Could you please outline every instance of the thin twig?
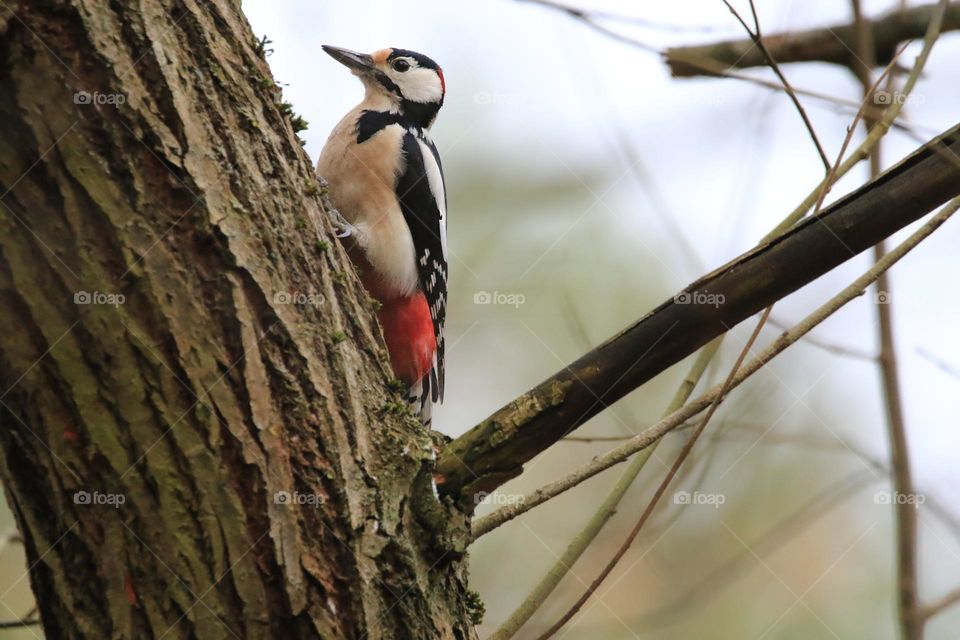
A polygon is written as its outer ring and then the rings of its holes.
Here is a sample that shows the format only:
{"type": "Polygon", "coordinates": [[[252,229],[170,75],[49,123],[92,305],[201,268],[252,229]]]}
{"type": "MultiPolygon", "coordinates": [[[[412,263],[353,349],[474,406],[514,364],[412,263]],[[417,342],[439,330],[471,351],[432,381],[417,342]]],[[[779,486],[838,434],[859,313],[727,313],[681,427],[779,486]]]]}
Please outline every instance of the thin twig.
{"type": "MultiPolygon", "coordinates": [[[[507,640],[513,637],[546,600],[570,569],[583,554],[605,525],[616,512],[617,507],[642,470],[657,446],[659,440],[635,457],[585,526],[573,539],[551,568],[541,579],[524,600],[492,635],[487,640],[507,640]]],[[[666,412],[668,414],[682,407],[689,397],[719,346],[720,340],[716,339],[702,349],[684,381],[678,389],[666,412]]],[[[479,520],[474,526],[475,536],[486,532],[479,529],[487,524],[479,520]]]]}
{"type": "MultiPolygon", "coordinates": [[[[885,304],[875,304],[879,328],[878,334],[879,350],[878,366],[880,370],[893,472],[893,487],[896,495],[914,495],[914,490],[900,389],[894,333],[892,323],[892,300],[888,299],[885,304]]],[[[896,525],[898,616],[902,637],[906,640],[921,640],[924,633],[924,620],[916,615],[919,609],[917,548],[919,523],[917,510],[914,506],[893,501],[896,525]]],[[[863,15],[860,0],[851,0],[855,27],[856,61],[851,61],[851,69],[860,82],[865,102],[874,99],[876,87],[871,81],[871,70],[875,63],[872,28],[863,15]]],[[[882,172],[881,153],[882,146],[878,144],[870,155],[870,177],[874,179],[882,172]]],[[[890,284],[886,273],[880,275],[875,284],[877,293],[889,296],[890,284]]],[[[874,259],[879,261],[886,252],[886,243],[882,241],[874,247],[874,259]]],[[[867,116],[864,121],[868,132],[876,123],[867,116]]]]}
{"type": "MultiPolygon", "coordinates": [[[[629,169],[639,187],[647,197],[654,213],[676,247],[693,269],[701,273],[706,269],[696,249],[684,233],[678,221],[681,217],[674,214],[670,209],[670,199],[661,192],[644,159],[634,143],[631,135],[616,113],[616,109],[611,105],[605,118],[607,124],[615,129],[613,141],[625,159],[629,169]]],[[[598,96],[608,96],[607,92],[598,87],[598,96]]]]}
{"type": "MultiPolygon", "coordinates": [[[[836,163],[829,168],[827,178],[821,185],[814,209],[811,215],[816,216],[821,209],[827,194],[839,177],[838,172],[841,166],[841,162],[860,122],[864,118],[868,102],[878,86],[892,70],[900,55],[906,47],[905,44],[895,55],[884,71],[872,86],[868,86],[852,124],[848,127],[846,135],[838,153],[836,163]]],[[[868,156],[876,152],[876,148],[881,143],[879,138],[875,145],[867,152],[868,156]]]]}
{"type": "MultiPolygon", "coordinates": [[[[712,75],[748,82],[778,92],[787,92],[783,84],[739,72],[710,58],[684,58],[684,63],[701,69],[712,75]]],[[[607,18],[628,21],[629,17],[571,7],[547,0],[519,0],[561,11],[579,20],[583,20],[583,16],[594,18],[607,18]]],[[[831,104],[839,108],[857,109],[861,106],[856,102],[808,89],[797,87],[792,87],[795,94],[831,104]]],[[[665,55],[664,51],[652,51],[650,45],[624,37],[619,34],[603,31],[603,33],[647,52],[653,52],[665,55]]],[[[891,126],[911,133],[915,141],[925,138],[912,127],[910,122],[894,122],[891,126]]],[[[866,110],[879,118],[883,114],[884,109],[869,105],[866,110]]],[[[931,134],[935,132],[928,127],[924,127],[931,134]]],[[[597,27],[587,21],[588,26],[597,27]]]]}
{"type": "Polygon", "coordinates": [[[922,348],[918,348],[916,351],[918,355],[953,377],[960,379],[960,370],[922,348]]]}
{"type": "MultiPolygon", "coordinates": [[[[821,339],[811,335],[806,335],[803,341],[805,343],[834,355],[872,362],[877,361],[878,355],[848,346],[836,344],[821,339]]],[[[772,316],[768,321],[770,325],[782,330],[787,330],[791,325],[783,322],[772,316]]]]}
{"type": "MultiPolygon", "coordinates": [[[[899,113],[900,104],[896,103],[884,115],[864,141],[847,160],[837,166],[814,189],[807,198],[770,232],[761,241],[769,241],[796,223],[816,202],[823,202],[819,198],[820,194],[825,192],[832,179],[839,179],[861,160],[865,158],[882,137],[899,113]]],[[[529,494],[523,501],[502,507],[496,511],[474,521],[472,533],[475,539],[523,513],[560,494],[580,482],[573,474],[549,484],[529,494]]],[[[922,50],[903,89],[904,95],[908,95],[920,74],[939,31],[938,19],[942,17],[942,12],[935,16],[929,30],[922,50]]],[[[888,66],[881,78],[892,68],[888,66]]],[[[941,6],[942,10],[947,2],[943,0],[941,6]]]]}
{"type": "Polygon", "coordinates": [[[694,26],[663,23],[649,20],[641,17],[590,9],[573,7],[566,4],[549,0],[522,0],[530,3],[539,5],[566,13],[574,17],[579,18],[586,16],[590,18],[608,20],[654,30],[682,33],[698,32],[703,33],[712,33],[723,30],[719,27],[709,26],[694,26]]]}
{"type": "Polygon", "coordinates": [[[926,606],[919,609],[916,613],[921,624],[950,607],[960,602],[960,586],[926,606]]]}
{"type": "Polygon", "coordinates": [[[606,436],[588,437],[568,436],[560,439],[560,442],[589,443],[602,442],[621,442],[630,439],[631,436],[606,436]]]}
{"type": "MultiPolygon", "coordinates": [[[[838,180],[842,177],[861,161],[867,157],[877,143],[887,132],[900,113],[904,102],[911,93],[925,66],[931,51],[939,35],[945,12],[949,3],[948,0],[941,0],[928,26],[924,41],[924,45],[913,66],[902,90],[902,99],[894,101],[872,129],[863,142],[833,173],[833,180],[838,180]]],[[[833,184],[828,175],[807,197],[768,237],[776,236],[794,224],[805,215],[807,211],[817,203],[822,203],[821,194],[825,195],[827,185],[833,184]]],[[[885,76],[892,67],[888,65],[881,77],[885,76]]],[[[897,59],[894,57],[891,64],[897,59]]]]}
{"type": "MultiPolygon", "coordinates": [[[[665,605],[653,611],[636,615],[631,622],[648,632],[676,622],[684,611],[703,606],[703,600],[719,592],[714,586],[729,586],[745,560],[755,560],[756,555],[766,557],[813,523],[829,509],[838,507],[844,497],[876,480],[876,476],[861,470],[826,488],[802,507],[755,539],[704,577],[701,571],[694,586],[665,605]]],[[[758,443],[764,445],[788,442],[793,445],[847,450],[870,467],[889,477],[892,472],[888,465],[850,442],[829,438],[820,443],[808,440],[782,438],[777,442],[768,436],[758,443]]],[[[955,537],[960,537],[960,524],[949,511],[942,507],[933,494],[917,486],[918,493],[926,496],[925,508],[949,526],[955,537]]],[[[942,597],[921,611],[925,618],[934,615],[960,600],[960,588],[942,597]]],[[[761,423],[750,427],[766,431],[769,427],[761,423]]],[[[751,433],[748,441],[755,442],[756,436],[751,433]]]]}
{"type": "MultiPolygon", "coordinates": [[[[848,67],[855,44],[855,26],[848,21],[838,24],[797,31],[782,32],[765,36],[766,44],[781,65],[811,62],[818,62],[848,67]]],[[[668,47],[664,54],[664,60],[674,77],[711,76],[712,72],[699,65],[688,64],[688,59],[710,59],[722,66],[741,69],[766,66],[766,59],[749,38],[688,46],[668,47]]],[[[873,45],[873,52],[878,64],[886,64],[893,53],[902,43],[922,39],[933,14],[937,12],[936,3],[896,9],[872,22],[876,36],[873,45]]],[[[944,32],[960,29],[960,3],[952,3],[945,14],[943,25],[944,32]]]]}
{"type": "Polygon", "coordinates": [[[706,414],[690,437],[686,441],[675,461],[649,501],[634,527],[611,559],[582,595],[557,622],[538,638],[538,640],[548,640],[568,622],[592,596],[628,551],[679,470],[690,454],[695,444],[726,394],[729,390],[736,374],[759,335],[772,308],[768,307],[763,313],[755,328],[723,384],[720,392],[711,404],[706,414]]]}
{"type": "Polygon", "coordinates": [[[21,533],[15,528],[14,528],[0,534],[0,553],[9,545],[14,544],[23,544],[23,539],[21,533]]]}
{"type": "Polygon", "coordinates": [[[38,609],[35,604],[22,618],[18,620],[0,621],[0,629],[10,629],[23,628],[37,625],[41,623],[40,619],[36,616],[38,609]]]}
{"type": "Polygon", "coordinates": [[[811,121],[792,87],[763,41],[760,24],[756,10],[754,0],[749,0],[751,11],[753,16],[754,26],[753,31],[728,0],[722,0],[729,10],[740,23],[763,55],[768,65],[773,71],[783,85],[784,90],[790,98],[799,114],[821,158],[825,171],[830,172],[831,164],[816,133],[811,121]]]}
{"type": "MultiPolygon", "coordinates": [[[[547,500],[579,482],[575,477],[568,476],[530,494],[522,504],[507,506],[479,520],[475,524],[485,524],[477,531],[486,532],[547,500]]],[[[863,158],[889,128],[899,113],[899,103],[895,103],[890,110],[886,112],[878,125],[850,157],[840,165],[834,175],[838,178],[846,173],[863,158]]],[[[929,26],[928,33],[921,53],[904,88],[904,94],[908,96],[925,63],[939,27],[938,19],[942,17],[942,10],[929,26]]],[[[769,239],[796,223],[818,198],[825,180],[821,182],[801,205],[794,210],[765,240],[769,239]]],[[[649,445],[650,441],[645,441],[631,451],[638,451],[649,445]]],[[[624,451],[622,447],[609,455],[624,451]]],[[[614,464],[623,460],[620,458],[609,464],[614,464]]],[[[460,441],[465,442],[463,436],[460,441]]],[[[941,10],[945,7],[941,4],[941,10]]],[[[673,424],[669,428],[677,426],[673,424]]]]}
{"type": "MultiPolygon", "coordinates": [[[[690,59],[688,64],[701,66],[705,71],[709,71],[714,75],[724,78],[739,80],[778,92],[785,92],[784,85],[745,73],[729,70],[713,60],[705,59],[698,60],[690,59]]],[[[794,92],[798,95],[812,98],[819,101],[827,103],[841,109],[849,109],[854,113],[859,109],[864,108],[864,112],[879,118],[887,111],[874,105],[867,105],[865,109],[861,102],[844,99],[813,90],[800,87],[794,87],[794,92]]],[[[908,121],[893,121],[890,126],[909,133],[917,139],[924,138],[915,130],[915,126],[922,126],[908,121]]]]}
{"type": "Polygon", "coordinates": [[[41,622],[39,618],[34,618],[26,619],[16,620],[0,621],[0,629],[10,629],[23,628],[40,624],[41,622]]]}
{"type": "MultiPolygon", "coordinates": [[[[572,488],[641,451],[668,432],[678,427],[707,408],[720,393],[720,386],[716,385],[677,411],[648,428],[622,445],[600,456],[568,475],[536,490],[514,504],[500,509],[476,521],[474,527],[482,524],[483,529],[477,537],[572,488]]],[[[736,377],[731,388],[735,388],[773,358],[831,316],[846,304],[864,293],[865,288],[874,282],[881,272],[886,271],[947,220],[960,206],[960,199],[954,199],[926,223],[846,288],[818,308],[790,330],[785,332],[762,352],[743,367],[736,377]]]]}
{"type": "MultiPolygon", "coordinates": [[[[642,470],[654,451],[656,443],[635,457],[584,527],[569,543],[563,553],[506,620],[489,636],[488,640],[507,640],[513,637],[542,605],[571,568],[580,558],[616,511],[619,504],[642,470]]],[[[682,406],[691,394],[719,345],[719,339],[701,350],[691,370],[678,389],[666,412],[668,414],[682,406]]],[[[564,315],[570,324],[571,330],[586,346],[590,341],[583,322],[569,298],[565,298],[567,310],[564,315]]],[[[474,535],[481,535],[484,522],[478,521],[474,526],[474,535]]]]}
{"type": "Polygon", "coordinates": [[[652,611],[640,614],[632,620],[640,628],[649,633],[654,629],[670,624],[685,611],[698,606],[704,598],[717,591],[716,586],[730,586],[736,573],[747,566],[745,561],[755,561],[755,554],[767,557],[802,531],[817,522],[817,518],[842,504],[842,500],[875,480],[873,476],[861,469],[830,485],[749,543],[708,573],[698,568],[696,584],[664,606],[652,611]]]}
{"type": "Polygon", "coordinates": [[[609,28],[594,19],[596,17],[602,17],[589,11],[580,9],[549,0],[524,0],[531,3],[554,9],[582,22],[586,25],[602,34],[648,52],[661,53],[661,49],[630,37],[609,28]]]}

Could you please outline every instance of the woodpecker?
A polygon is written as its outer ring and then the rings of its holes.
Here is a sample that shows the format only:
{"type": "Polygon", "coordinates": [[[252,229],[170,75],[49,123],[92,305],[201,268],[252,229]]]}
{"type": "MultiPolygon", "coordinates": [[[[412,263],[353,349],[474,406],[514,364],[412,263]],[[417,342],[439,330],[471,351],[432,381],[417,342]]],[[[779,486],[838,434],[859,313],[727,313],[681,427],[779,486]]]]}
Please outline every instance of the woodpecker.
{"type": "Polygon", "coordinates": [[[447,298],[446,194],[440,158],[429,131],[446,97],[443,71],[431,58],[407,49],[386,48],[367,55],[324,44],[324,51],[353,72],[362,82],[366,91],[362,102],[348,112],[332,131],[317,162],[317,174],[327,182],[332,203],[341,216],[339,233],[368,293],[381,304],[378,313],[395,376],[406,385],[411,407],[429,427],[432,403],[443,400],[444,378],[444,326],[447,298]]]}

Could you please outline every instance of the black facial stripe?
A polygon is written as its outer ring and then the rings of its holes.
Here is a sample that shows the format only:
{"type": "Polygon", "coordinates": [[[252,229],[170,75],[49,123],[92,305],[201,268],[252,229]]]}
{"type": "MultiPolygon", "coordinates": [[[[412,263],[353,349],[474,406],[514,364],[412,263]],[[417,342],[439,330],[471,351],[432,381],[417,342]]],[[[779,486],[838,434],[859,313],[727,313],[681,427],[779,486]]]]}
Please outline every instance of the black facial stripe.
{"type": "Polygon", "coordinates": [[[373,77],[385,87],[389,91],[397,95],[401,95],[401,89],[384,73],[378,69],[373,71],[373,77]]]}
{"type": "Polygon", "coordinates": [[[408,57],[416,60],[419,67],[437,70],[440,68],[435,61],[424,55],[410,50],[394,48],[388,58],[388,62],[398,57],[408,57]]]}

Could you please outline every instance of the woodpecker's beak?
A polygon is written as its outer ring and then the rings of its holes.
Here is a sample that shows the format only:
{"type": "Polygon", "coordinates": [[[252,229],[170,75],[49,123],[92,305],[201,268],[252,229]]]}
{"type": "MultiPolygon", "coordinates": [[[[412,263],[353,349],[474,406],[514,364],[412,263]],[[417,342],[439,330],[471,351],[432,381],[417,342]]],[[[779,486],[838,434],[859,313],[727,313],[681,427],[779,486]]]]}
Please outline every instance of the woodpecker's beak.
{"type": "Polygon", "coordinates": [[[354,71],[360,73],[370,73],[376,69],[375,64],[371,56],[367,54],[362,54],[342,48],[326,45],[322,45],[323,50],[329,55],[342,64],[354,71]]]}

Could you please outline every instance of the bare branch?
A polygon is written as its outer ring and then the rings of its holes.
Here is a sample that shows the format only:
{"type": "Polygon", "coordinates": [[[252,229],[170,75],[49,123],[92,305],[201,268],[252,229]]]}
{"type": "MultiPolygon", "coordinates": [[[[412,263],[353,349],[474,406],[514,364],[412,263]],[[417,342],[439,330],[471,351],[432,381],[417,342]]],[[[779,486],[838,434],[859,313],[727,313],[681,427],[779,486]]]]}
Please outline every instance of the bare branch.
{"type": "MultiPolygon", "coordinates": [[[[875,304],[878,323],[879,356],[877,362],[881,375],[883,401],[885,406],[893,472],[893,488],[897,495],[914,495],[914,489],[900,388],[890,300],[885,300],[883,304],[875,304]]],[[[897,565],[898,618],[902,635],[907,640],[918,640],[923,637],[924,620],[915,615],[919,609],[917,549],[919,520],[917,510],[911,505],[902,505],[895,502],[897,565]]],[[[864,103],[874,99],[877,83],[871,81],[871,70],[875,65],[874,31],[863,13],[860,0],[851,0],[854,17],[855,59],[850,60],[850,68],[861,82],[864,103]]],[[[870,155],[870,175],[874,178],[880,174],[882,167],[880,152],[882,147],[879,143],[870,155]]],[[[878,295],[889,295],[890,285],[887,274],[882,273],[875,284],[878,295]]],[[[885,240],[874,246],[874,258],[879,261],[886,252],[885,240]]],[[[868,132],[876,124],[872,118],[866,117],[864,121],[868,132]]],[[[934,14],[931,24],[938,19],[934,14]]]]}
{"type": "Polygon", "coordinates": [[[593,19],[614,21],[624,24],[630,24],[649,29],[662,31],[677,32],[681,33],[698,32],[708,33],[718,31],[719,27],[705,26],[696,26],[672,24],[649,20],[641,17],[605,11],[573,7],[569,5],[551,0],[520,0],[566,13],[572,17],[579,19],[586,17],[593,19]]]}
{"type": "Polygon", "coordinates": [[[40,624],[39,618],[35,617],[35,609],[32,616],[29,614],[20,620],[0,621],[0,629],[12,629],[23,628],[33,626],[40,624]]]}
{"type": "MultiPolygon", "coordinates": [[[[785,230],[796,221],[802,218],[810,208],[816,205],[817,211],[822,201],[822,197],[828,190],[833,181],[842,177],[861,161],[866,158],[896,120],[902,110],[903,105],[902,101],[894,101],[872,129],[858,148],[831,172],[784,221],[767,236],[765,240],[770,238],[785,230]]],[[[935,13],[927,26],[923,49],[917,57],[903,88],[902,93],[905,98],[910,95],[924,68],[934,45],[939,36],[948,4],[947,0],[941,0],[935,13]]],[[[956,155],[951,155],[938,147],[937,149],[949,163],[957,163],[956,155]]],[[[867,112],[862,108],[858,112],[858,117],[867,112]]]]}
{"type": "Polygon", "coordinates": [[[832,509],[839,507],[844,500],[873,481],[874,477],[862,469],[828,486],[786,517],[775,524],[707,574],[698,574],[698,580],[690,589],[664,606],[648,613],[640,613],[634,624],[648,632],[672,623],[684,612],[696,608],[706,598],[720,590],[719,585],[730,585],[736,575],[746,569],[746,561],[755,562],[754,553],[766,557],[802,531],[816,523],[820,517],[832,509]]]}
{"type": "Polygon", "coordinates": [[[741,24],[756,46],[762,53],[767,64],[771,68],[782,84],[785,91],[790,98],[799,114],[820,156],[826,171],[830,172],[831,164],[808,116],[791,85],[783,73],[774,57],[763,41],[760,24],[755,5],[753,0],[749,0],[754,23],[753,31],[728,0],[722,0],[729,10],[741,24]]]}
{"type": "MultiPolygon", "coordinates": [[[[826,179],[821,184],[813,212],[813,216],[818,214],[828,193],[838,178],[838,172],[842,166],[841,162],[860,122],[864,118],[865,108],[869,98],[891,70],[902,51],[901,49],[895,56],[873,86],[869,86],[862,100],[861,106],[855,115],[853,122],[847,129],[847,133],[838,152],[836,163],[829,168],[826,179]]],[[[866,153],[871,157],[875,157],[879,143],[879,138],[876,145],[866,153]]],[[[931,31],[929,43],[936,39],[938,31],[931,31]]],[[[918,59],[916,68],[922,68],[922,62],[918,59]]],[[[928,47],[925,51],[930,51],[928,47]]],[[[921,58],[925,62],[926,58],[921,58]]]]}
{"type": "Polygon", "coordinates": [[[960,168],[937,152],[942,145],[960,152],[960,125],[933,140],[879,178],[830,206],[819,216],[807,218],[782,235],[749,252],[695,282],[629,328],[554,375],[448,445],[438,460],[437,479],[442,493],[465,497],[461,504],[470,509],[472,492],[491,490],[520,473],[524,463],[646,381],[766,306],[799,288],[925,214],[960,193],[960,168]]]}
{"type": "MultiPolygon", "coordinates": [[[[515,504],[491,514],[487,518],[509,511],[504,520],[508,520],[541,504],[615,465],[648,447],[666,433],[675,429],[708,407],[720,393],[721,385],[716,385],[699,397],[631,439],[623,445],[603,454],[574,472],[529,494],[515,504]]],[[[888,269],[944,223],[960,206],[960,199],[955,199],[913,234],[842,291],[812,313],[789,331],[785,332],[742,369],[730,387],[735,388],[769,361],[852,300],[864,293],[865,288],[874,282],[880,273],[888,269]]]]}
{"type": "Polygon", "coordinates": [[[569,436],[561,439],[560,442],[586,443],[603,442],[621,442],[630,439],[631,436],[608,436],[586,437],[569,436]]]}
{"type": "MultiPolygon", "coordinates": [[[[501,626],[487,640],[506,640],[512,638],[546,600],[570,569],[583,554],[615,512],[619,504],[649,459],[658,443],[655,442],[634,459],[618,480],[589,521],[568,545],[564,552],[523,601],[501,626]]],[[[680,408],[688,399],[719,347],[719,338],[701,350],[690,371],[676,392],[666,411],[667,415],[680,408]]],[[[504,515],[501,509],[487,518],[476,521],[473,528],[474,536],[480,536],[506,521],[498,517],[504,515]]]]}
{"type": "Polygon", "coordinates": [[[917,613],[917,617],[921,620],[921,624],[932,617],[940,613],[950,607],[960,602],[960,586],[925,607],[921,608],[917,613]]]}
{"type": "MultiPolygon", "coordinates": [[[[804,343],[805,343],[834,355],[872,362],[877,361],[877,355],[869,352],[844,345],[837,344],[820,339],[810,335],[804,336],[804,343]]],[[[782,330],[788,330],[791,325],[772,317],[767,321],[770,325],[782,330]]]]}
{"type": "Polygon", "coordinates": [[[580,9],[549,0],[524,0],[526,1],[560,11],[582,22],[586,25],[604,35],[649,52],[659,53],[660,49],[609,28],[599,22],[594,18],[611,17],[607,14],[599,14],[586,10],[580,9]]]}
{"type": "MultiPolygon", "coordinates": [[[[824,62],[850,66],[856,44],[856,26],[850,23],[803,31],[766,36],[763,41],[771,55],[781,64],[804,62],[824,62]]],[[[727,68],[748,68],[765,66],[767,61],[762,51],[756,48],[752,38],[703,45],[668,48],[664,53],[664,60],[675,77],[687,77],[717,75],[704,67],[701,61],[708,60],[727,68]]],[[[897,10],[870,22],[874,34],[873,57],[877,64],[887,64],[902,43],[924,37],[930,22],[936,12],[937,4],[930,4],[903,10],[897,10]]],[[[949,6],[944,16],[942,31],[960,30],[960,2],[949,6]]]]}
{"type": "Polygon", "coordinates": [[[666,475],[658,486],[634,527],[613,556],[583,594],[556,623],[540,636],[538,640],[547,640],[563,627],[582,607],[596,591],[613,570],[630,548],[669,486],[690,454],[696,442],[705,429],[720,403],[730,389],[736,374],[759,335],[773,307],[768,307],[762,315],[722,385],[719,393],[710,406],[706,414],[686,442],[666,475]]]}
{"type": "MultiPolygon", "coordinates": [[[[780,92],[787,92],[783,84],[736,72],[733,68],[711,59],[690,59],[687,63],[699,69],[702,75],[716,76],[740,80],[780,92]]],[[[548,0],[521,0],[563,12],[577,19],[582,20],[589,26],[596,29],[598,25],[593,23],[591,19],[608,19],[623,22],[646,22],[641,19],[615,14],[572,7],[548,0]]],[[[872,105],[863,106],[855,102],[809,89],[793,87],[794,93],[828,103],[838,108],[860,109],[878,119],[883,115],[885,109],[872,105]]],[[[600,26],[600,31],[606,35],[644,51],[662,53],[645,43],[628,38],[600,26]]],[[[922,140],[907,122],[891,122],[891,126],[909,132],[916,141],[922,140]]]]}
{"type": "Polygon", "coordinates": [[[960,370],[931,353],[919,347],[916,351],[918,355],[939,368],[946,373],[960,380],[960,370]]]}

